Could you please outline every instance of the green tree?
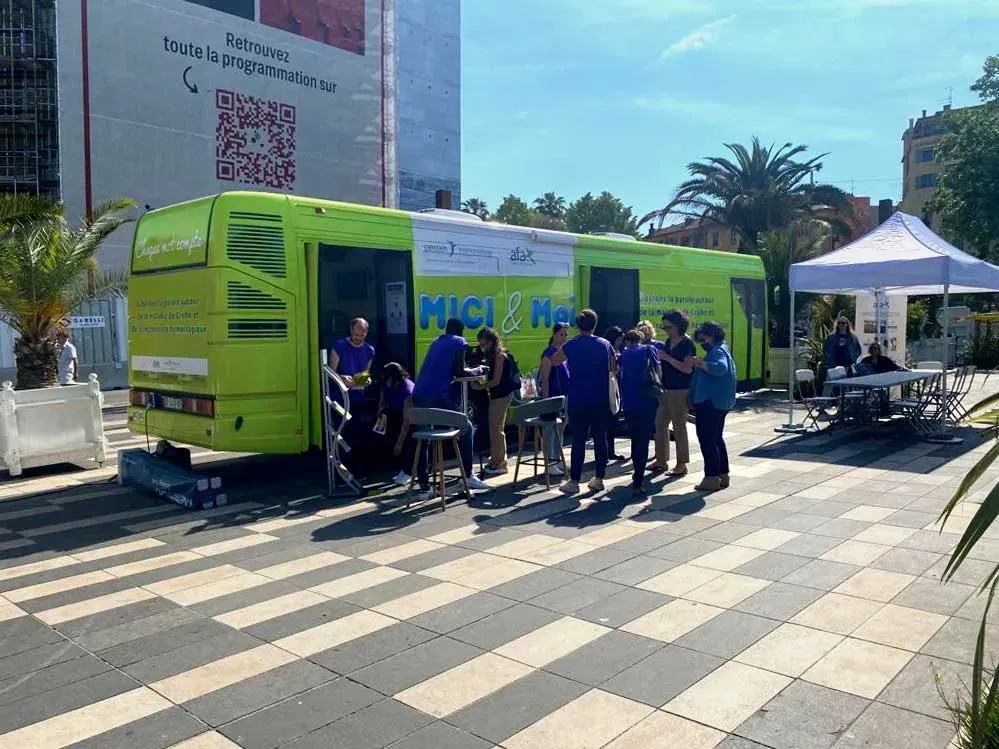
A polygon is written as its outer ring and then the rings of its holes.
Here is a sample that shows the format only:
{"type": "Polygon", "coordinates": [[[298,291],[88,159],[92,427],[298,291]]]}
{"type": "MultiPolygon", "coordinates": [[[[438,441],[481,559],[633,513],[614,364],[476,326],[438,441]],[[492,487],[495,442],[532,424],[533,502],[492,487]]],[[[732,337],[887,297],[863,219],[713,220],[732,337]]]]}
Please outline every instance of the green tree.
{"type": "Polygon", "coordinates": [[[749,148],[741,144],[725,144],[732,157],[713,157],[687,165],[692,178],[681,184],[672,200],[661,210],[648,214],[639,223],[657,219],[661,222],[670,215],[701,219],[709,224],[725,226],[738,231],[742,251],[755,252],[761,233],[785,227],[802,218],[820,218],[830,223],[837,234],[849,232],[848,218],[852,217],[852,206],[847,193],[831,185],[813,183],[815,173],[821,169],[824,154],[803,161],[798,158],[807,151],[807,146],[788,143],[764,147],[756,136],[749,148]]]}
{"type": "Polygon", "coordinates": [[[61,205],[36,202],[32,205],[20,202],[16,196],[0,195],[0,321],[10,326],[18,336],[14,346],[18,390],[57,385],[57,363],[56,332],[67,324],[71,313],[86,301],[124,293],[127,283],[127,271],[100,269],[96,263],[95,252],[104,240],[129,219],[124,214],[136,204],[126,199],[115,200],[94,208],[93,217],[78,228],[72,227],[64,217],[61,205]]]}
{"type": "Polygon", "coordinates": [[[523,225],[535,228],[559,231],[566,231],[567,227],[563,218],[552,216],[531,208],[527,222],[523,225]]]}
{"type": "Polygon", "coordinates": [[[567,203],[564,197],[559,196],[553,192],[547,192],[535,200],[533,204],[535,210],[539,213],[556,219],[560,219],[564,218],[567,208],[567,203]]]}
{"type": "Polygon", "coordinates": [[[601,232],[608,232],[634,235],[637,228],[637,221],[631,206],[625,206],[621,200],[605,190],[597,198],[588,192],[569,205],[565,213],[565,221],[569,231],[582,234],[601,232]]]}
{"type": "Polygon", "coordinates": [[[963,243],[982,258],[992,260],[999,258],[999,55],[986,58],[983,75],[970,87],[982,100],[982,106],[947,112],[943,119],[945,134],[936,148],[936,160],[945,166],[938,179],[937,190],[927,205],[927,211],[940,215],[943,231],[949,238],[963,243]]]}
{"type": "Polygon", "coordinates": [[[829,224],[818,219],[799,219],[786,227],[765,232],[759,236],[758,253],[764,264],[769,302],[770,326],[770,342],[772,346],[785,347],[790,346],[790,298],[789,277],[791,265],[814,258],[821,253],[831,231],[829,224]]]}
{"type": "Polygon", "coordinates": [[[461,207],[462,211],[479,217],[484,220],[488,220],[489,216],[489,211],[486,201],[478,198],[470,198],[462,202],[461,207]]]}
{"type": "Polygon", "coordinates": [[[499,207],[494,214],[494,218],[501,223],[513,225],[525,226],[529,225],[531,214],[531,210],[527,203],[520,198],[512,194],[508,194],[502,201],[499,207]]]}

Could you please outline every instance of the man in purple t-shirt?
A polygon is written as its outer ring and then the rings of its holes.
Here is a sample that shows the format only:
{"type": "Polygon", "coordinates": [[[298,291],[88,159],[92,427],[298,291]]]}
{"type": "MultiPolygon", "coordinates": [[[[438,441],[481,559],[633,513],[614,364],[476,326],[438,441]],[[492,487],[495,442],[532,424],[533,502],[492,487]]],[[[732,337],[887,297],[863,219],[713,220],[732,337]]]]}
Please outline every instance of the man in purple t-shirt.
{"type": "Polygon", "coordinates": [[[561,488],[562,492],[569,495],[578,493],[584,463],[587,439],[592,435],[595,455],[595,476],[589,484],[590,491],[603,491],[608,456],[607,429],[610,417],[609,381],[613,351],[609,342],[594,335],[598,320],[597,312],[585,308],[577,318],[578,335],[564,344],[562,351],[551,356],[552,364],[556,366],[567,360],[572,375],[568,383],[567,410],[572,439],[569,480],[561,488]]]}
{"type": "Polygon", "coordinates": [[[367,382],[355,385],[354,376],[362,373],[368,374],[375,356],[375,349],[366,340],[369,330],[369,323],[363,318],[358,317],[351,321],[349,336],[341,339],[335,343],[329,354],[329,367],[340,376],[351,390],[351,400],[358,405],[364,402],[365,396],[364,389],[367,382]]]}

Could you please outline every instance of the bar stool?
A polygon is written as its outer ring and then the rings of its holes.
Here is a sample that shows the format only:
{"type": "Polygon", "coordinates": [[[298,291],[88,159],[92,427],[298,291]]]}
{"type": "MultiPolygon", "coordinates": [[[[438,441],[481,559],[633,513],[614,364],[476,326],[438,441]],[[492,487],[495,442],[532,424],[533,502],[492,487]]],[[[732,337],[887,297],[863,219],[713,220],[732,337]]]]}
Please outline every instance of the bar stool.
{"type": "MultiPolygon", "coordinates": [[[[518,448],[514,479],[514,484],[518,479],[520,465],[524,463],[533,466],[535,478],[541,465],[544,470],[546,488],[551,489],[550,463],[546,448],[547,438],[564,423],[560,415],[565,406],[565,396],[556,396],[549,398],[527,402],[518,406],[513,413],[511,420],[518,428],[518,448]],[[524,459],[523,453],[528,430],[533,430],[532,438],[533,452],[531,459],[524,459]],[[541,462],[538,458],[539,446],[542,456],[541,462]]],[[[559,454],[560,462],[565,465],[564,453],[559,443],[559,454]]]]}
{"type": "Polygon", "coordinates": [[[460,458],[460,445],[459,440],[471,427],[467,415],[456,411],[432,408],[411,408],[409,421],[414,430],[411,436],[415,441],[415,453],[408,491],[406,507],[410,506],[424,443],[429,444],[430,462],[428,468],[431,491],[437,490],[440,494],[442,510],[446,510],[446,486],[444,446],[448,441],[452,444],[457,456],[461,482],[467,496],[471,494],[463,464],[460,458]]]}

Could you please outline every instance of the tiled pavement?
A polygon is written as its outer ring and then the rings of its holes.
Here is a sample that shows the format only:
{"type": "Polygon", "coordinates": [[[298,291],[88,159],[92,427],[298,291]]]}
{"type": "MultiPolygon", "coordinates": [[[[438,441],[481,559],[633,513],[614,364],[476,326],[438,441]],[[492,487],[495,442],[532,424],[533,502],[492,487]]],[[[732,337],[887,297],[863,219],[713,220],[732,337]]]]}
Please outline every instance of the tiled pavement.
{"type": "Polygon", "coordinates": [[[435,504],[409,510],[386,502],[339,506],[313,498],[287,508],[265,506],[317,492],[315,477],[276,472],[246,490],[240,504],[192,515],[112,485],[93,485],[0,506],[0,749],[293,747],[475,749],[702,747],[804,749],[811,747],[945,749],[954,734],[935,682],[950,697],[967,678],[981,602],[974,588],[999,555],[999,534],[990,533],[954,583],[939,584],[940,570],[972,510],[964,509],[942,535],[935,524],[942,505],[983,448],[974,436],[962,447],[948,447],[838,435],[774,440],[779,414],[748,411],[732,415],[728,431],[734,459],[732,488],[707,497],[693,491],[694,478],[654,485],[657,493],[645,502],[630,499],[623,470],[615,474],[606,496],[565,499],[528,480],[441,513],[435,504]]]}

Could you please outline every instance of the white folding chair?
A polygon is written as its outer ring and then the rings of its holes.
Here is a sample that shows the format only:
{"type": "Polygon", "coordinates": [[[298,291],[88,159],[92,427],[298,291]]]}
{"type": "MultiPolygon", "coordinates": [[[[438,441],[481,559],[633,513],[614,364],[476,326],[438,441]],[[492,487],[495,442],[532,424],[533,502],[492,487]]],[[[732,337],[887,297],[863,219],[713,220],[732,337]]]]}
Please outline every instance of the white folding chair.
{"type": "Polygon", "coordinates": [[[818,395],[815,383],[815,373],[810,369],[798,369],[794,374],[796,389],[800,400],[807,410],[803,425],[807,428],[820,429],[819,419],[823,417],[827,421],[831,420],[827,409],[839,405],[839,398],[831,396],[818,395]]]}
{"type": "Polygon", "coordinates": [[[903,416],[914,432],[922,436],[926,436],[933,433],[938,429],[940,411],[943,407],[940,391],[940,374],[935,374],[928,380],[922,391],[908,398],[891,401],[889,405],[891,412],[903,416]]]}

